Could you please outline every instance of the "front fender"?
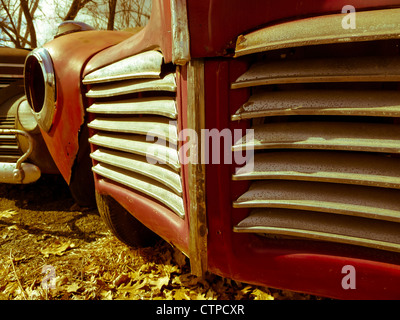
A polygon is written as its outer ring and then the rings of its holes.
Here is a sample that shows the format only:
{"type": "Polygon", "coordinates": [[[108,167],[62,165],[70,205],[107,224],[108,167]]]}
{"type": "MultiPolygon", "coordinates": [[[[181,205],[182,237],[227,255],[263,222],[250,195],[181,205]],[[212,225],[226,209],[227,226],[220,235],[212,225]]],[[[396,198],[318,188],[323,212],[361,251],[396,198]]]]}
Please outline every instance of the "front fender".
{"type": "Polygon", "coordinates": [[[69,34],[59,37],[43,46],[50,54],[53,63],[56,80],[56,93],[55,110],[52,125],[49,131],[41,130],[44,140],[53,159],[66,182],[70,183],[72,170],[79,148],[79,133],[84,122],[84,118],[85,112],[81,84],[82,71],[89,59],[96,53],[120,42],[132,35],[130,32],[86,31],[69,34]]]}

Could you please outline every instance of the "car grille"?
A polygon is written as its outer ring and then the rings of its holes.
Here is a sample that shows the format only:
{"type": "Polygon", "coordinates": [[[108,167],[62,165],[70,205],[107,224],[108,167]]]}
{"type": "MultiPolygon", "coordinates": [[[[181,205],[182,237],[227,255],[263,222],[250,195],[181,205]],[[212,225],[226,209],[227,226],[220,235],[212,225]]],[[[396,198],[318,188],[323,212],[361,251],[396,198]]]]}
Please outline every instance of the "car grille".
{"type": "MultiPolygon", "coordinates": [[[[9,162],[7,163],[15,162],[19,159],[22,153],[18,145],[17,137],[13,134],[0,134],[0,162],[9,162]]],[[[16,120],[14,116],[0,116],[0,129],[16,129],[15,124],[16,120]]]]}
{"type": "Polygon", "coordinates": [[[250,62],[250,68],[231,85],[233,90],[245,88],[251,92],[250,98],[232,117],[232,121],[251,120],[254,132],[240,139],[233,147],[233,151],[249,148],[254,150],[254,162],[237,170],[232,180],[251,181],[250,188],[233,202],[233,208],[247,208],[251,213],[234,227],[234,232],[251,233],[273,237],[294,238],[341,243],[391,251],[400,252],[400,130],[398,119],[400,115],[400,95],[398,88],[400,60],[397,41],[377,41],[369,43],[311,46],[256,54],[246,57],[250,62]]]}
{"type": "Polygon", "coordinates": [[[105,67],[86,76],[83,82],[91,87],[86,95],[93,102],[87,110],[93,117],[88,126],[96,133],[90,137],[89,141],[96,149],[90,154],[94,161],[93,171],[103,178],[111,180],[141,193],[166,206],[179,216],[183,218],[185,214],[182,196],[181,170],[177,148],[178,142],[175,71],[172,67],[162,63],[162,55],[157,51],[150,51],[126,59],[105,67]]]}

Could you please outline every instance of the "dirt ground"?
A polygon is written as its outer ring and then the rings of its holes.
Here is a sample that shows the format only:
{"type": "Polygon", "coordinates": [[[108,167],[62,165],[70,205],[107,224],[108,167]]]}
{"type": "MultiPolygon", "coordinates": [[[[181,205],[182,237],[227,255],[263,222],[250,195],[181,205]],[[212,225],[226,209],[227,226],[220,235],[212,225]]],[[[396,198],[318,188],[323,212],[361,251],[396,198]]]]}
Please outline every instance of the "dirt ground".
{"type": "Polygon", "coordinates": [[[321,298],[313,296],[286,291],[277,290],[240,283],[209,274],[203,279],[197,278],[190,274],[188,261],[186,257],[163,241],[150,248],[129,248],[117,240],[108,230],[95,209],[80,208],[74,202],[65,183],[59,177],[44,176],[37,183],[29,185],[0,185],[0,300],[46,299],[55,300],[151,299],[181,300],[186,299],[209,300],[312,300],[321,298]]]}

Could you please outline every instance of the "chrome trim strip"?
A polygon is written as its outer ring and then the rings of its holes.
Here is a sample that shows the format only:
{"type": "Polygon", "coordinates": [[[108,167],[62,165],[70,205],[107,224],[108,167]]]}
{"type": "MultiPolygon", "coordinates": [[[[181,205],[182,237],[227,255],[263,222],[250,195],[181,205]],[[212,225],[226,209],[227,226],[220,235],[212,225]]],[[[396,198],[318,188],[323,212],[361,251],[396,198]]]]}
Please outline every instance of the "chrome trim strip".
{"type": "Polygon", "coordinates": [[[97,114],[110,115],[158,115],[167,117],[171,119],[177,119],[177,112],[175,98],[171,97],[150,97],[148,98],[128,99],[124,100],[108,102],[96,102],[91,105],[87,110],[88,112],[97,114]]]}
{"type": "Polygon", "coordinates": [[[310,83],[347,82],[387,82],[400,81],[400,58],[396,56],[383,57],[379,56],[374,56],[370,57],[351,57],[293,60],[284,60],[256,63],[250,67],[250,69],[243,74],[231,85],[232,89],[256,86],[275,84],[310,83]]]}
{"type": "Polygon", "coordinates": [[[0,67],[4,67],[17,68],[24,68],[24,64],[10,63],[0,63],[0,67]]]}
{"type": "MultiPolygon", "coordinates": [[[[189,254],[191,265],[191,272],[202,277],[207,270],[207,239],[208,235],[207,222],[206,200],[205,181],[206,176],[205,171],[205,162],[201,159],[196,163],[188,163],[189,205],[189,235],[190,239],[189,244],[189,254]]],[[[187,80],[188,103],[187,108],[187,128],[195,131],[200,139],[205,128],[205,100],[204,67],[204,61],[200,59],[193,59],[188,63],[187,80]]],[[[190,153],[198,153],[203,155],[206,153],[200,151],[200,147],[204,148],[206,146],[199,146],[195,141],[190,147],[190,153]]]]}
{"type": "Polygon", "coordinates": [[[0,78],[5,79],[23,79],[24,77],[24,75],[14,74],[0,74],[0,78]]]}
{"type": "Polygon", "coordinates": [[[85,76],[83,80],[83,84],[89,84],[102,83],[123,80],[142,78],[159,78],[163,61],[163,55],[157,51],[146,51],[111,64],[93,72],[85,76]]]}
{"type": "Polygon", "coordinates": [[[237,110],[235,114],[230,118],[234,121],[245,119],[251,119],[264,117],[294,115],[334,115],[357,116],[392,117],[400,117],[400,92],[387,90],[383,91],[377,91],[323,90],[300,90],[298,91],[283,91],[277,92],[263,91],[253,94],[245,104],[237,110]]]}
{"type": "Polygon", "coordinates": [[[245,233],[255,233],[261,235],[274,235],[296,237],[312,240],[326,241],[363,246],[378,249],[400,252],[400,239],[398,231],[399,225],[389,222],[355,218],[346,216],[338,216],[333,214],[317,213],[297,210],[275,209],[258,209],[252,211],[250,215],[233,228],[234,232],[245,233]]]}
{"type": "Polygon", "coordinates": [[[244,148],[257,150],[290,148],[291,149],[311,149],[334,150],[359,151],[394,153],[400,153],[400,126],[392,124],[345,122],[282,122],[280,123],[271,123],[267,125],[256,125],[252,127],[254,131],[241,138],[232,148],[233,151],[240,151],[244,148]]]}
{"type": "Polygon", "coordinates": [[[390,39],[400,39],[400,9],[387,9],[380,10],[357,12],[357,29],[344,29],[342,26],[342,21],[346,14],[335,14],[315,17],[283,23],[261,29],[238,37],[235,52],[235,57],[261,52],[285,48],[325,44],[356,42],[390,39]]]}
{"type": "Polygon", "coordinates": [[[297,151],[279,151],[267,153],[256,153],[250,163],[238,169],[232,177],[233,180],[293,180],[338,183],[370,186],[400,189],[400,159],[379,154],[370,154],[327,151],[297,151]]]}
{"type": "Polygon", "coordinates": [[[166,146],[155,143],[156,142],[146,141],[145,137],[137,135],[108,134],[105,133],[99,133],[89,138],[89,142],[96,145],[117,150],[144,156],[147,158],[169,166],[176,171],[179,172],[181,167],[178,157],[178,153],[176,149],[170,148],[166,146]]]}
{"type": "Polygon", "coordinates": [[[172,63],[179,65],[184,65],[191,60],[190,53],[190,37],[188,25],[187,12],[186,0],[171,0],[171,8],[172,42],[172,63]]]}
{"type": "Polygon", "coordinates": [[[176,122],[162,117],[128,117],[114,118],[98,117],[92,121],[88,125],[89,128],[95,129],[103,131],[136,134],[160,138],[168,141],[176,145],[178,142],[178,138],[176,122]]]}
{"type": "Polygon", "coordinates": [[[164,165],[157,165],[151,164],[146,161],[145,157],[127,153],[103,149],[98,149],[91,154],[92,159],[104,163],[126,170],[134,172],[145,176],[165,185],[174,191],[177,195],[182,196],[182,185],[179,173],[170,169],[164,165]]]}
{"type": "Polygon", "coordinates": [[[127,94],[150,91],[165,91],[176,92],[176,88],[175,77],[172,72],[161,79],[153,80],[128,80],[121,82],[97,86],[93,87],[87,92],[86,96],[90,98],[101,98],[117,96],[127,94]]]}
{"type": "Polygon", "coordinates": [[[281,180],[266,180],[262,181],[257,181],[252,183],[249,190],[239,197],[233,204],[233,208],[278,208],[293,209],[340,214],[386,221],[400,222],[400,190],[396,189],[388,189],[376,187],[370,187],[350,185],[342,185],[320,182],[288,181],[281,180]]]}
{"type": "Polygon", "coordinates": [[[33,110],[34,115],[41,129],[47,132],[49,131],[52,125],[56,109],[56,79],[52,60],[50,54],[46,48],[37,48],[28,54],[26,59],[24,72],[25,86],[25,91],[27,98],[29,104],[33,110]],[[40,111],[36,112],[32,105],[32,93],[29,85],[31,81],[36,81],[31,79],[30,60],[32,59],[36,59],[40,66],[43,74],[45,90],[43,100],[43,104],[40,111]]]}
{"type": "Polygon", "coordinates": [[[145,194],[159,201],[167,206],[179,216],[179,217],[184,218],[184,206],[182,197],[179,196],[165,188],[164,186],[152,180],[140,175],[113,167],[105,164],[98,164],[92,168],[94,172],[104,177],[129,187],[145,194]]]}
{"type": "MultiPolygon", "coordinates": [[[[9,181],[1,181],[7,183],[30,183],[35,181],[40,178],[40,169],[34,165],[28,164],[24,164],[24,161],[28,159],[31,154],[33,150],[34,141],[31,135],[24,131],[16,129],[0,129],[0,134],[7,135],[16,135],[18,134],[23,135],[27,138],[28,142],[28,148],[26,152],[21,156],[20,156],[15,164],[2,164],[3,173],[3,178],[9,181]],[[12,168],[12,177],[10,171],[12,168]]],[[[18,146],[15,146],[18,151],[18,146]]]]}

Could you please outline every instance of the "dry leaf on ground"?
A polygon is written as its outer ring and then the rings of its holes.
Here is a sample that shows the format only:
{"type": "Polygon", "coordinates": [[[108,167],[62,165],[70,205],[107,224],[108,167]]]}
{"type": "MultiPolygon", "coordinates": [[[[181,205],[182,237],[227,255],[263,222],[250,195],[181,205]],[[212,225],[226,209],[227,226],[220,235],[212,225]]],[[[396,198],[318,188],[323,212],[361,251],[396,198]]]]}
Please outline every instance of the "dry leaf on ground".
{"type": "Polygon", "coordinates": [[[45,257],[49,257],[51,254],[59,256],[65,254],[65,252],[69,249],[73,248],[76,246],[72,243],[68,242],[64,243],[55,243],[53,244],[48,246],[40,251],[45,257]]]}

